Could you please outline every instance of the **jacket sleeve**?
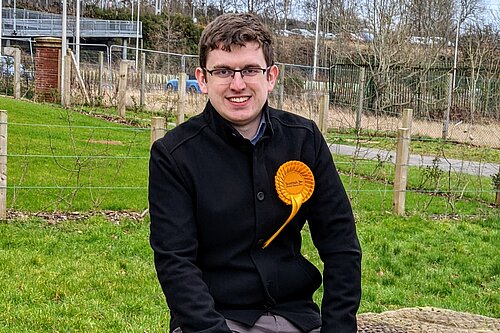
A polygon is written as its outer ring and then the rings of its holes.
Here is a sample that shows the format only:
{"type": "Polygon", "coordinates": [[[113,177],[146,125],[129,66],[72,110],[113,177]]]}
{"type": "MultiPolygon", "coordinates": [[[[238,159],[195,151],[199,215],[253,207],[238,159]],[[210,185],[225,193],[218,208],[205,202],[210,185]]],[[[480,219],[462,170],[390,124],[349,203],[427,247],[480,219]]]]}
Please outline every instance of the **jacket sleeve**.
{"type": "MultiPolygon", "coordinates": [[[[185,183],[175,161],[162,142],[158,140],[152,145],[149,167],[149,205],[151,222],[150,229],[150,243],[154,253],[154,261],[159,281],[166,298],[170,311],[175,326],[180,326],[184,333],[194,332],[215,333],[231,332],[227,326],[223,316],[215,310],[214,301],[202,276],[202,272],[196,264],[198,247],[196,223],[192,196],[185,183]]],[[[176,327],[170,327],[171,332],[176,327]]]]}
{"type": "Polygon", "coordinates": [[[359,307],[361,295],[361,251],[356,232],[354,219],[350,203],[332,159],[331,153],[323,137],[315,126],[316,132],[315,138],[316,148],[316,162],[313,168],[316,187],[311,202],[308,219],[313,241],[324,264],[323,279],[323,298],[321,307],[322,321],[321,332],[350,333],[357,331],[356,314],[359,307]]]}

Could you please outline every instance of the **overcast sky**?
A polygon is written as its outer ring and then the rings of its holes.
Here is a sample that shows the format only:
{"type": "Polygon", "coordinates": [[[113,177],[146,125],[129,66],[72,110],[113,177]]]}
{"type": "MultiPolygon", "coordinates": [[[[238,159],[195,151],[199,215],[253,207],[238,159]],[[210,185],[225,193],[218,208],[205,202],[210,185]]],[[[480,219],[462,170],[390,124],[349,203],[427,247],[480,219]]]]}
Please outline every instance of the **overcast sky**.
{"type": "MultiPolygon", "coordinates": [[[[487,10],[487,11],[495,17],[496,17],[497,20],[497,22],[500,17],[500,0],[484,0],[487,10]]],[[[492,19],[492,17],[489,18],[492,19]]]]}

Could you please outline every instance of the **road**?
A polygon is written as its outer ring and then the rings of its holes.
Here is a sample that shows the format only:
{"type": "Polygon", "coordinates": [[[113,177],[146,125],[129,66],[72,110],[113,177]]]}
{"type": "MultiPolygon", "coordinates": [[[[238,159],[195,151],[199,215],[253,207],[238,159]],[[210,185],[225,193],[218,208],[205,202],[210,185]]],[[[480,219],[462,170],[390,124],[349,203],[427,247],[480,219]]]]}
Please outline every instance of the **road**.
{"type": "MultiPolygon", "coordinates": [[[[435,162],[435,156],[427,156],[412,154],[409,158],[409,166],[419,166],[421,167],[432,166],[436,163],[437,167],[441,170],[448,172],[467,173],[465,174],[476,175],[487,177],[491,177],[499,172],[500,165],[493,163],[483,163],[453,159],[440,158],[435,162]]],[[[335,154],[353,156],[355,155],[363,159],[371,159],[395,162],[396,152],[378,149],[358,147],[338,144],[331,144],[329,147],[331,152],[335,154]]]]}

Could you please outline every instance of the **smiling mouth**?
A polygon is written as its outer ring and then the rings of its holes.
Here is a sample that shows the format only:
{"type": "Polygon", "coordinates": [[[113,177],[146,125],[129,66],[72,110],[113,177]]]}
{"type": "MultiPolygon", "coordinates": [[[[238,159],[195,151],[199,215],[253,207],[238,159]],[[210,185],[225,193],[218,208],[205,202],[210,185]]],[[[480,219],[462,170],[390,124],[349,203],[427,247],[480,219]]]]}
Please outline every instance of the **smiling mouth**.
{"type": "Polygon", "coordinates": [[[241,103],[245,102],[250,98],[248,97],[232,97],[234,98],[229,98],[227,99],[231,102],[237,103],[241,103]]]}

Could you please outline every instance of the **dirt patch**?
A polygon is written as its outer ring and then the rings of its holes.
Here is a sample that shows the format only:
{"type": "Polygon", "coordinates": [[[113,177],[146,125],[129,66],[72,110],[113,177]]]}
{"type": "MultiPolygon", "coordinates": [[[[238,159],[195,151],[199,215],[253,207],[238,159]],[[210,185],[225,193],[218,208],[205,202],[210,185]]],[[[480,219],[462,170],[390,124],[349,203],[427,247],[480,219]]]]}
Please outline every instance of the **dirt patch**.
{"type": "Polygon", "coordinates": [[[86,142],[93,143],[109,145],[121,145],[124,144],[120,141],[108,140],[96,140],[90,139],[86,142]]]}
{"type": "Polygon", "coordinates": [[[147,210],[141,213],[140,212],[120,211],[110,211],[88,212],[80,212],[76,211],[72,212],[32,212],[32,213],[13,210],[7,210],[7,220],[27,220],[31,218],[38,218],[46,221],[49,223],[58,223],[66,221],[77,221],[87,219],[91,217],[99,216],[103,217],[107,220],[118,224],[123,219],[127,219],[137,221],[142,221],[148,212],[147,210]]]}

